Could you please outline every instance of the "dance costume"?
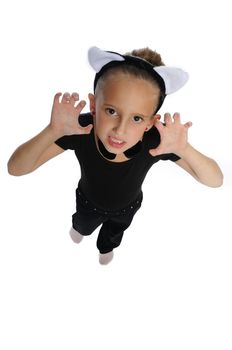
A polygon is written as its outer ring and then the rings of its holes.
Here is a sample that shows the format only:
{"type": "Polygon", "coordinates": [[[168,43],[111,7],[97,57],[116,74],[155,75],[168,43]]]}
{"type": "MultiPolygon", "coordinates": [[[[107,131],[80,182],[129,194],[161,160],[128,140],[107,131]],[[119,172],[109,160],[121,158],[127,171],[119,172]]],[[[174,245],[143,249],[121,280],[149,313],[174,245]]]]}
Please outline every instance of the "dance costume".
{"type": "MultiPolygon", "coordinates": [[[[148,171],[152,165],[160,160],[167,160],[176,161],[181,158],[174,154],[164,154],[153,157],[148,151],[157,147],[160,143],[160,134],[156,128],[152,127],[150,130],[144,133],[143,139],[130,149],[124,152],[128,160],[123,162],[112,162],[116,155],[107,151],[100,140],[96,140],[93,128],[90,134],[65,136],[56,141],[56,144],[66,150],[70,149],[74,151],[79,162],[81,171],[81,176],[76,193],[76,212],[73,216],[73,228],[83,235],[90,235],[98,226],[102,224],[97,241],[97,246],[101,254],[108,253],[121,244],[124,231],[129,227],[136,212],[140,208],[142,200],[142,185],[148,171]]],[[[88,56],[89,62],[96,73],[94,81],[94,93],[96,88],[98,80],[108,69],[125,65],[131,65],[147,72],[158,84],[160,88],[160,98],[155,114],[161,106],[166,96],[180,89],[188,81],[188,74],[181,69],[173,67],[161,66],[156,67],[147,61],[141,58],[133,56],[125,55],[109,51],[103,51],[96,47],[89,48],[88,56]]],[[[89,112],[79,116],[79,121],[80,125],[85,126],[93,123],[92,116],[89,112]]]]}

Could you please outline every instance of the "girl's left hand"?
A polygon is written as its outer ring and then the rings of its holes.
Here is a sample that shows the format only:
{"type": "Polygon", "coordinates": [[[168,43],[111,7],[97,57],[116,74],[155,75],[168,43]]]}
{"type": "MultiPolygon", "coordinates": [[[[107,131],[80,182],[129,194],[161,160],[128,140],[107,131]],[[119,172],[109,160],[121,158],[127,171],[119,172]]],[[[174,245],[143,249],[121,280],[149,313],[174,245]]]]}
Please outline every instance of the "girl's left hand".
{"type": "Polygon", "coordinates": [[[157,148],[148,150],[152,156],[156,156],[162,154],[169,153],[173,153],[180,156],[182,155],[185,149],[188,144],[188,130],[192,125],[191,121],[181,125],[180,115],[179,113],[175,113],[172,118],[170,113],[165,113],[164,117],[164,121],[165,125],[159,121],[159,115],[156,116],[154,125],[158,130],[160,134],[161,139],[160,144],[157,148]]]}

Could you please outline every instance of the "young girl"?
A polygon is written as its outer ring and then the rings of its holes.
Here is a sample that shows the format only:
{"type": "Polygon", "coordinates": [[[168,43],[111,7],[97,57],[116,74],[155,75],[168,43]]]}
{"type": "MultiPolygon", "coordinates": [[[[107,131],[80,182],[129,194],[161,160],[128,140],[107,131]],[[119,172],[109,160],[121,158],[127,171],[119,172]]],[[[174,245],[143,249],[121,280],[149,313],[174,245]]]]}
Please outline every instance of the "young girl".
{"type": "Polygon", "coordinates": [[[102,264],[108,264],[113,259],[113,249],[120,245],[124,231],[129,227],[136,212],[140,208],[142,200],[142,184],[148,171],[152,165],[160,160],[171,160],[188,172],[198,181],[208,186],[217,187],[222,185],[223,177],[222,173],[215,161],[200,153],[189,144],[187,136],[191,122],[182,123],[178,112],[172,116],[166,112],[164,116],[164,123],[160,122],[161,117],[157,113],[167,95],[176,91],[186,83],[188,76],[182,69],[166,67],[163,63],[159,54],[149,49],[135,50],[131,53],[124,55],[112,52],[106,52],[92,46],[89,51],[89,62],[96,72],[94,83],[94,95],[89,93],[90,113],[80,114],[87,102],[79,101],[78,93],[57,93],[54,98],[50,124],[42,132],[18,148],[11,157],[8,163],[9,173],[16,176],[30,173],[47,161],[68,149],[74,150],[81,169],[81,176],[76,193],[76,212],[72,218],[73,225],[70,234],[74,242],[78,243],[82,240],[83,236],[90,235],[98,226],[102,225],[97,240],[97,247],[100,252],[98,261],[102,264]]]}

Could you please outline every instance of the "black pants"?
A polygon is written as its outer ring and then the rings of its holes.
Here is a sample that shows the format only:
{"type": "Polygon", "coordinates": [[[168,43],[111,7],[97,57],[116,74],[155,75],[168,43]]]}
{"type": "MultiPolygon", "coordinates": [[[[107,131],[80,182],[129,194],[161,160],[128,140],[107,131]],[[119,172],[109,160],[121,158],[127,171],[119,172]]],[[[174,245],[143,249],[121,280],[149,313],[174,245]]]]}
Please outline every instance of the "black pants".
{"type": "Polygon", "coordinates": [[[140,208],[142,200],[142,192],[136,200],[127,207],[122,210],[113,212],[105,211],[100,210],[88,201],[80,191],[81,190],[77,189],[76,194],[76,213],[72,215],[73,228],[81,234],[85,236],[90,235],[98,226],[102,224],[98,237],[97,242],[97,247],[102,254],[108,253],[120,245],[124,232],[130,225],[136,212],[140,208]]]}

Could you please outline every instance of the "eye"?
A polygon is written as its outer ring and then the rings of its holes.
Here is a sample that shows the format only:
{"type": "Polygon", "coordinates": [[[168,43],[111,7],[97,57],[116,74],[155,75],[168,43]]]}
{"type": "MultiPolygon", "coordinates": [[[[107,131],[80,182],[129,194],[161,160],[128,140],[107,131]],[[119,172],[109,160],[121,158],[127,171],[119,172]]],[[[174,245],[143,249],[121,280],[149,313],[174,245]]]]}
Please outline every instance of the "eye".
{"type": "Polygon", "coordinates": [[[117,115],[116,111],[112,108],[106,108],[105,110],[108,115],[112,116],[116,116],[117,115]]]}
{"type": "Polygon", "coordinates": [[[135,123],[141,123],[143,120],[143,118],[139,116],[134,116],[133,119],[135,123]]]}

